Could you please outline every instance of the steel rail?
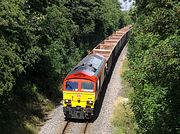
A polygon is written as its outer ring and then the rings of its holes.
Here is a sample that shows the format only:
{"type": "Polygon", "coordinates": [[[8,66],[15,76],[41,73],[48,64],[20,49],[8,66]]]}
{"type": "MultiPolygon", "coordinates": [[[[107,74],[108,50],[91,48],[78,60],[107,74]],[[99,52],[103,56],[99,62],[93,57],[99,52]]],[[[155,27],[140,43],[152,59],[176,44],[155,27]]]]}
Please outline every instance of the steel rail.
{"type": "Polygon", "coordinates": [[[67,121],[65,126],[64,127],[63,132],[62,130],[62,134],[65,134],[66,129],[69,123],[69,121],[67,121]]]}
{"type": "Polygon", "coordinates": [[[86,133],[87,127],[89,123],[90,122],[86,122],[86,124],[84,130],[84,134],[86,133]]]}

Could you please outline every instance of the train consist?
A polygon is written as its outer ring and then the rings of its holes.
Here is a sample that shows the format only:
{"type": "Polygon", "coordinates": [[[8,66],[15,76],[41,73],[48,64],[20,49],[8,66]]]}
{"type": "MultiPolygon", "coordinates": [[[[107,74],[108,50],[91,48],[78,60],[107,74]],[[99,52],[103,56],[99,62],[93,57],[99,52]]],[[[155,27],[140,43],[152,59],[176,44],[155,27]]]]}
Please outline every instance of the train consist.
{"type": "Polygon", "coordinates": [[[129,37],[130,31],[132,27],[131,25],[128,26],[123,28],[115,32],[110,36],[108,37],[94,48],[89,55],[88,55],[78,63],[66,77],[64,80],[63,87],[63,111],[66,118],[87,119],[88,119],[92,118],[94,111],[94,107],[96,100],[97,100],[102,88],[103,83],[111,68],[113,64],[113,59],[117,58],[118,57],[120,52],[127,42],[129,37]]]}

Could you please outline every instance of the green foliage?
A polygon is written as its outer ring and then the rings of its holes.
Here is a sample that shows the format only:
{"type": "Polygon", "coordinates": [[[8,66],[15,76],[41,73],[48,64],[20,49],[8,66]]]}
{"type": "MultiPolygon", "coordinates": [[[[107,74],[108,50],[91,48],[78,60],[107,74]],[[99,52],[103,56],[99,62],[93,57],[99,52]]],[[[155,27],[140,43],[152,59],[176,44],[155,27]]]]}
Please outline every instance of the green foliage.
{"type": "MultiPolygon", "coordinates": [[[[51,109],[55,107],[53,103],[49,101],[46,97],[41,95],[36,92],[35,94],[29,94],[25,96],[22,96],[18,97],[17,95],[15,96],[14,97],[12,93],[11,96],[8,92],[8,95],[4,93],[3,98],[1,95],[0,98],[0,107],[1,111],[0,116],[1,121],[0,122],[0,130],[2,134],[12,134],[10,133],[17,134],[31,134],[38,133],[38,126],[41,125],[43,120],[42,120],[51,109]],[[29,97],[24,101],[22,101],[22,97],[29,97]]],[[[29,93],[30,88],[31,88],[30,84],[27,85],[23,84],[29,93]]]]}
{"type": "Polygon", "coordinates": [[[17,75],[23,72],[24,70],[23,66],[22,65],[22,61],[19,56],[19,55],[16,54],[16,52],[18,49],[16,45],[11,43],[7,44],[7,41],[5,39],[1,39],[0,42],[0,64],[1,68],[0,77],[1,81],[0,82],[0,94],[3,94],[3,91],[7,91],[12,89],[13,85],[15,82],[15,77],[12,75],[13,73],[17,75]]]}
{"type": "Polygon", "coordinates": [[[114,127],[113,132],[113,134],[134,134],[136,133],[135,129],[136,131],[136,125],[134,117],[134,113],[132,111],[131,107],[129,103],[124,100],[128,98],[118,98],[114,109],[115,109],[113,116],[112,121],[111,121],[114,127]]]}
{"type": "Polygon", "coordinates": [[[19,75],[23,73],[28,66],[33,66],[34,62],[35,64],[39,58],[39,54],[41,53],[41,49],[38,47],[34,45],[35,41],[34,36],[31,32],[32,29],[27,25],[27,20],[24,13],[21,9],[21,5],[25,1],[2,1],[1,3],[0,12],[1,24],[0,22],[1,29],[0,33],[1,33],[0,43],[1,59],[0,57],[1,65],[1,69],[0,94],[3,94],[3,91],[8,91],[12,90],[12,89],[15,84],[16,78],[20,76],[19,75]]]}
{"type": "Polygon", "coordinates": [[[103,6],[104,5],[102,9],[103,15],[102,14],[102,19],[104,22],[104,26],[106,30],[107,34],[108,34],[109,31],[111,33],[112,32],[119,27],[122,26],[123,22],[124,21],[120,20],[122,16],[122,14],[118,9],[120,6],[119,2],[116,0],[111,0],[113,1],[107,0],[103,0],[105,1],[102,1],[103,6]],[[118,22],[120,23],[117,23],[118,22]]]}
{"type": "MultiPolygon", "coordinates": [[[[40,93],[44,95],[52,101],[59,102],[61,95],[59,88],[59,84],[72,67],[78,63],[82,57],[86,54],[88,49],[92,49],[95,45],[123,24],[122,16],[119,5],[117,0],[95,1],[97,0],[61,0],[63,1],[55,0],[1,0],[0,5],[0,67],[0,120],[1,120],[0,124],[6,124],[8,119],[8,115],[4,115],[6,111],[11,112],[12,108],[8,106],[11,103],[14,111],[18,111],[17,109],[21,108],[20,106],[16,107],[16,103],[11,102],[15,100],[22,101],[22,107],[27,104],[30,105],[32,100],[32,103],[37,101],[37,97],[40,93]]],[[[18,113],[14,115],[12,114],[13,120],[16,116],[19,121],[16,122],[17,125],[12,124],[15,128],[19,127],[21,129],[24,116],[21,117],[18,113]]],[[[4,131],[6,127],[3,127],[3,133],[9,133],[9,131],[4,131]]],[[[29,116],[34,112],[29,109],[26,111],[30,112],[29,116]]],[[[31,133],[31,131],[23,132],[17,131],[21,133],[31,133]]],[[[27,123],[27,127],[31,127],[31,123],[27,123]]],[[[22,129],[27,129],[24,125],[22,129]]],[[[42,118],[42,116],[38,116],[38,118],[42,118]]]]}
{"type": "MultiPolygon", "coordinates": [[[[114,106],[113,115],[111,121],[111,122],[113,126],[113,134],[135,134],[137,129],[137,125],[134,114],[132,110],[131,104],[130,101],[131,101],[130,98],[131,94],[134,94],[133,89],[127,81],[126,82],[124,78],[121,82],[123,86],[121,92],[121,96],[116,99],[114,106]]],[[[121,69],[120,74],[122,77],[123,78],[125,74],[127,70],[129,70],[128,64],[129,64],[127,59],[126,58],[123,62],[122,68],[121,69]]]]}
{"type": "Polygon", "coordinates": [[[112,1],[112,0],[101,1],[91,0],[78,0],[72,1],[74,0],[69,0],[65,2],[66,9],[67,7],[72,15],[72,19],[78,27],[78,31],[76,35],[74,36],[75,38],[74,42],[77,47],[87,50],[88,49],[92,49],[94,46],[108,35],[121,26],[122,20],[122,15],[120,10],[118,9],[120,8],[119,4],[117,0],[112,1]]]}
{"type": "Polygon", "coordinates": [[[127,11],[123,11],[122,14],[123,14],[122,17],[123,15],[123,20],[125,20],[121,23],[124,23],[126,25],[132,25],[134,23],[131,17],[131,13],[130,15],[131,12],[127,11]]]}
{"type": "Polygon", "coordinates": [[[138,125],[138,133],[148,133],[152,134],[157,133],[180,133],[180,113],[179,99],[180,94],[179,90],[180,62],[180,48],[179,23],[179,5],[178,1],[157,1],[145,1],[136,1],[136,8],[138,9],[133,11],[133,14],[138,15],[132,34],[133,36],[131,39],[129,49],[129,63],[130,70],[126,74],[126,79],[128,79],[134,88],[134,94],[132,98],[132,105],[138,125]]]}
{"type": "Polygon", "coordinates": [[[143,65],[144,71],[145,69],[148,75],[147,77],[146,75],[146,79],[156,85],[167,86],[172,83],[177,83],[177,81],[179,76],[180,70],[179,68],[180,62],[179,56],[180,57],[179,53],[180,49],[179,50],[180,41],[179,36],[171,36],[165,40],[160,42],[159,45],[153,48],[150,48],[147,52],[144,57],[144,61],[143,65]]]}

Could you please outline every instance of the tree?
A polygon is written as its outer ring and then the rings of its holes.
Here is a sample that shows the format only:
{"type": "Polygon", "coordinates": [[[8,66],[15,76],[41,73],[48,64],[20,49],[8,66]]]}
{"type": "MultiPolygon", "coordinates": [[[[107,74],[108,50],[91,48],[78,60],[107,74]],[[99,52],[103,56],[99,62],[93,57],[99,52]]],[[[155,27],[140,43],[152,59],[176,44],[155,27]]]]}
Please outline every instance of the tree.
{"type": "Polygon", "coordinates": [[[0,22],[1,29],[0,34],[1,32],[1,41],[0,45],[1,49],[1,59],[0,59],[2,67],[1,68],[1,85],[0,83],[1,94],[3,94],[3,90],[12,90],[12,89],[15,84],[16,79],[21,73],[25,72],[27,67],[32,65],[37,61],[39,57],[37,56],[41,53],[41,49],[39,47],[35,46],[36,41],[36,37],[32,34],[33,30],[31,26],[28,25],[28,21],[25,16],[25,14],[22,10],[20,5],[22,5],[24,1],[18,1],[2,1],[1,4],[0,11],[1,24],[0,22]]]}
{"type": "Polygon", "coordinates": [[[135,114],[136,118],[139,128],[138,133],[179,133],[180,120],[179,101],[180,100],[179,95],[180,94],[179,89],[180,88],[178,83],[180,82],[179,78],[180,72],[179,68],[180,64],[179,45],[180,42],[179,37],[179,15],[178,11],[179,5],[178,1],[145,1],[141,1],[136,1],[137,11],[136,9],[134,13],[138,15],[132,34],[133,36],[130,42],[129,51],[129,61],[130,71],[127,72],[126,77],[130,82],[134,88],[134,94],[132,98],[132,107],[135,114]]]}

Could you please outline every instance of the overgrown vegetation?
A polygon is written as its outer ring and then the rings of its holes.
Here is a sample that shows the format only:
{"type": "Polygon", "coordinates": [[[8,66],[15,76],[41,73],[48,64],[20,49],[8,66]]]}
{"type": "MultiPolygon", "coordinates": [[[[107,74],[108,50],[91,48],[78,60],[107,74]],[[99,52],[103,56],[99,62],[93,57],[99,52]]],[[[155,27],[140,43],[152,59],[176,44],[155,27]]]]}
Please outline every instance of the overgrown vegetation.
{"type": "MultiPolygon", "coordinates": [[[[133,94],[133,89],[128,82],[123,79],[121,80],[122,84],[121,97],[120,95],[116,101],[115,100],[113,115],[111,123],[112,123],[113,127],[113,133],[116,134],[134,134],[136,133],[137,125],[136,123],[134,114],[131,107],[129,96],[132,94],[133,94]]],[[[125,72],[129,69],[128,66],[128,61],[126,58],[123,62],[123,65],[121,70],[120,71],[120,75],[123,76],[125,72]]]]}
{"type": "Polygon", "coordinates": [[[115,110],[113,115],[112,122],[111,120],[113,127],[113,134],[134,134],[136,133],[135,129],[136,131],[136,125],[134,117],[134,113],[133,113],[130,105],[128,100],[126,99],[128,98],[119,97],[116,101],[115,106],[114,104],[115,110]]]}
{"type": "Polygon", "coordinates": [[[130,70],[126,74],[126,78],[131,84],[134,89],[134,94],[132,98],[132,106],[135,117],[138,124],[138,128],[137,133],[160,134],[171,133],[176,134],[180,133],[180,84],[179,86],[180,80],[179,78],[180,74],[180,26],[179,28],[180,20],[180,2],[177,0],[167,0],[169,1],[161,0],[157,1],[151,0],[148,1],[144,0],[137,0],[135,7],[132,11],[132,17],[136,22],[132,32],[132,36],[129,47],[129,64],[130,70]]]}
{"type": "Polygon", "coordinates": [[[27,126],[32,126],[36,124],[30,118],[40,121],[44,116],[44,111],[47,111],[52,108],[54,104],[52,104],[47,100],[44,104],[45,97],[55,103],[60,101],[61,94],[59,91],[59,84],[70,69],[86,54],[88,49],[92,49],[95,45],[115,30],[123,25],[124,23],[118,0],[0,0],[0,28],[1,26],[0,35],[0,133],[35,133],[35,129],[27,126]],[[43,105],[47,105],[48,108],[43,108],[43,105]]]}

